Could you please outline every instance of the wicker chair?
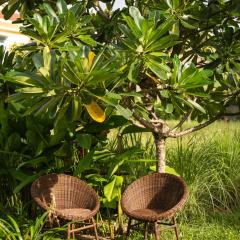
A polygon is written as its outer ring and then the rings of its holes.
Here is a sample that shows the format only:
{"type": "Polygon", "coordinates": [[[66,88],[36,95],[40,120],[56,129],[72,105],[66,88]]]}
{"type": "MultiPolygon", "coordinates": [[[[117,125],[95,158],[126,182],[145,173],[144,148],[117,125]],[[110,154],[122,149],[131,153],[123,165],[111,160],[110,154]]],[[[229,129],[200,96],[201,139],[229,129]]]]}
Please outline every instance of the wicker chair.
{"type": "Polygon", "coordinates": [[[154,173],[154,174],[142,177],[130,184],[123,194],[121,203],[123,211],[129,218],[128,226],[127,228],[126,239],[128,239],[130,232],[130,228],[139,224],[132,224],[132,220],[134,219],[145,223],[144,232],[144,239],[147,239],[148,229],[148,224],[153,222],[155,239],[159,240],[161,231],[169,229],[175,229],[176,239],[178,240],[179,236],[175,215],[178,210],[182,208],[187,199],[188,195],[187,187],[184,181],[179,177],[170,174],[164,173],[154,173]],[[159,225],[161,224],[168,225],[164,228],[160,229],[159,225]]]}
{"type": "Polygon", "coordinates": [[[58,218],[72,222],[83,221],[86,226],[79,228],[75,228],[75,223],[70,223],[68,226],[68,239],[75,238],[75,233],[82,230],[90,228],[94,228],[95,238],[98,240],[97,227],[94,218],[99,209],[100,205],[99,199],[95,191],[83,181],[77,178],[68,175],[60,174],[49,174],[51,175],[46,175],[39,178],[32,184],[31,189],[31,194],[36,203],[44,209],[49,211],[49,217],[50,221],[54,218],[58,219],[58,218]]]}

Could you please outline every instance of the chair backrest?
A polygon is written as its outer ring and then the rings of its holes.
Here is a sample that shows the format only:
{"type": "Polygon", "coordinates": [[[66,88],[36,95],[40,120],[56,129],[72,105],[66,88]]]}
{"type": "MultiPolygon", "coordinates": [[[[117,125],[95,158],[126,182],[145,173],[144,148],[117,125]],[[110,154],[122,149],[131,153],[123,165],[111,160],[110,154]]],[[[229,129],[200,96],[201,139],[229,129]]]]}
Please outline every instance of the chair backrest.
{"type": "Polygon", "coordinates": [[[186,200],[188,196],[188,192],[186,183],[179,177],[171,174],[163,173],[153,173],[155,174],[145,176],[140,178],[129,185],[123,194],[122,199],[122,207],[124,212],[130,212],[134,210],[141,209],[161,209],[164,213],[164,211],[168,211],[173,208],[176,210],[182,207],[186,200]]]}
{"type": "Polygon", "coordinates": [[[37,203],[39,205],[46,210],[50,208],[58,209],[75,208],[86,208],[92,210],[98,206],[99,209],[99,200],[97,195],[95,191],[85,182],[75,177],[63,174],[49,174],[51,175],[46,175],[39,178],[34,182],[31,187],[31,194],[33,198],[37,203]]]}

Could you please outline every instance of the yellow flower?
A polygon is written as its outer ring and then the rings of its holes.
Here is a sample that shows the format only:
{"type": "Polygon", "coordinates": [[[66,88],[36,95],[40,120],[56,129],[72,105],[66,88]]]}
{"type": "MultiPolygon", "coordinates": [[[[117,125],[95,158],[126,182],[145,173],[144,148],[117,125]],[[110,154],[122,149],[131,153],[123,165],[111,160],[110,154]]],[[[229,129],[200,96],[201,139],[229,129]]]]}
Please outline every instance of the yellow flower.
{"type": "Polygon", "coordinates": [[[86,105],[85,106],[87,111],[93,120],[100,123],[104,122],[106,117],[105,114],[105,113],[96,102],[92,101],[90,104],[86,105]]]}

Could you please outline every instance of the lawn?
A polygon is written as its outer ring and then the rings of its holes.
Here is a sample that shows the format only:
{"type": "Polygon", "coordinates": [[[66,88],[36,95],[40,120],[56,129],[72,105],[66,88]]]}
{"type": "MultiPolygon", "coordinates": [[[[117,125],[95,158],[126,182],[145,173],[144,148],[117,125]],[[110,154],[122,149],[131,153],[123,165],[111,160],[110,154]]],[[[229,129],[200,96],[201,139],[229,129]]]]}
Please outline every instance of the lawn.
{"type": "MultiPolygon", "coordinates": [[[[240,239],[240,232],[239,228],[240,218],[240,202],[239,198],[240,180],[240,122],[224,122],[220,121],[196,133],[180,139],[170,139],[167,143],[167,162],[169,166],[175,169],[177,173],[183,177],[187,183],[191,194],[185,207],[178,217],[179,226],[182,238],[186,240],[212,240],[216,239],[231,240],[235,240],[240,239]]],[[[131,153],[118,169],[118,174],[123,174],[124,178],[123,189],[132,181],[141,176],[151,173],[154,165],[155,165],[154,158],[155,151],[153,145],[151,135],[147,133],[135,134],[124,135],[123,140],[124,152],[130,151],[131,153]]],[[[22,232],[26,233],[31,227],[37,231],[43,226],[35,224],[39,222],[33,217],[30,221],[25,210],[29,203],[23,202],[16,195],[8,199],[8,203],[1,203],[1,210],[5,205],[9,211],[1,211],[6,214],[10,213],[17,223],[22,232]]],[[[106,206],[102,203],[101,215],[98,218],[100,236],[109,237],[109,228],[108,224],[110,219],[111,224],[117,226],[119,212],[114,209],[106,209],[106,206]]],[[[109,141],[105,148],[110,152],[116,151],[116,129],[109,136],[109,141]]],[[[135,240],[143,238],[142,232],[133,231],[129,238],[135,240]]],[[[162,239],[169,240],[174,238],[174,233],[170,231],[162,233],[162,239]]],[[[51,238],[41,238],[44,239],[53,239],[55,235],[59,239],[64,239],[61,234],[57,234],[58,230],[54,230],[53,233],[49,232],[51,238]]],[[[11,232],[15,232],[14,228],[8,226],[11,232]]],[[[126,220],[124,220],[124,229],[126,226],[126,220]]],[[[42,213],[37,211],[38,217],[42,213]]],[[[169,124],[174,125],[173,120],[169,124]]],[[[116,238],[122,239],[122,235],[116,238]]],[[[186,123],[189,125],[195,124],[193,123],[186,123]]],[[[120,155],[125,159],[124,155],[120,155]]]]}

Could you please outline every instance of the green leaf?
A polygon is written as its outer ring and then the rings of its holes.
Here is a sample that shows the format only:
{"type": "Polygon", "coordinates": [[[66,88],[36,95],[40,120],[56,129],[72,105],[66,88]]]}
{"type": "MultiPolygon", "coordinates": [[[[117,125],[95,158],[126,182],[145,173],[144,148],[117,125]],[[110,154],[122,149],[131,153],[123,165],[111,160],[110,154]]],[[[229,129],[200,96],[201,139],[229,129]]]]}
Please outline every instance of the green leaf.
{"type": "Polygon", "coordinates": [[[138,8],[137,8],[133,6],[132,5],[129,9],[129,12],[132,17],[133,17],[134,21],[138,28],[142,31],[143,22],[146,20],[142,17],[142,16],[138,8]]]}
{"type": "Polygon", "coordinates": [[[173,17],[170,17],[163,22],[165,23],[163,23],[149,35],[147,43],[147,48],[151,45],[157,41],[163,36],[170,30],[171,30],[173,25],[176,21],[173,17]]]}
{"type": "Polygon", "coordinates": [[[206,114],[206,112],[204,108],[196,102],[191,100],[192,99],[187,99],[187,100],[192,106],[200,111],[205,114],[206,114]]]}
{"type": "Polygon", "coordinates": [[[134,63],[133,61],[130,66],[128,75],[128,79],[133,82],[137,82],[138,79],[137,79],[139,72],[139,70],[141,63],[137,58],[135,61],[134,59],[134,63]]]}
{"type": "Polygon", "coordinates": [[[22,93],[34,94],[43,93],[44,91],[44,89],[42,88],[31,87],[27,87],[25,88],[21,88],[16,90],[17,92],[22,93]]]}
{"type": "Polygon", "coordinates": [[[164,0],[171,9],[172,7],[172,0],[164,0]]]}
{"type": "Polygon", "coordinates": [[[47,47],[44,47],[43,51],[43,55],[44,69],[45,67],[48,72],[50,71],[51,61],[51,55],[49,47],[45,46],[47,47]]]}
{"type": "Polygon", "coordinates": [[[56,4],[57,7],[60,14],[63,14],[67,12],[68,10],[66,2],[63,0],[58,0],[56,4]]]}
{"type": "Polygon", "coordinates": [[[97,42],[92,38],[88,35],[78,35],[80,36],[76,37],[84,43],[93,47],[97,46],[98,42],[97,42]]]}
{"type": "Polygon", "coordinates": [[[92,135],[88,134],[77,134],[76,139],[77,144],[81,147],[86,149],[90,149],[92,142],[92,135]]]}
{"type": "Polygon", "coordinates": [[[172,104],[167,104],[165,111],[165,112],[170,114],[173,113],[174,108],[172,104]]]}
{"type": "Polygon", "coordinates": [[[104,195],[107,199],[110,202],[115,199],[118,198],[120,193],[123,182],[123,177],[121,176],[114,176],[112,181],[104,187],[104,195]]]}
{"type": "Polygon", "coordinates": [[[92,150],[88,153],[81,159],[80,159],[74,172],[74,176],[80,176],[82,172],[83,173],[86,170],[90,168],[93,161],[93,157],[95,149],[92,150]]]}
{"type": "Polygon", "coordinates": [[[40,176],[42,172],[34,175],[33,175],[25,177],[26,178],[22,181],[21,182],[21,183],[14,188],[13,193],[15,194],[19,192],[22,188],[31,183],[40,176]]]}
{"type": "Polygon", "coordinates": [[[124,117],[124,118],[128,119],[132,116],[132,112],[127,108],[125,108],[119,105],[117,105],[116,108],[118,113],[124,117]]]}
{"type": "Polygon", "coordinates": [[[55,12],[52,8],[48,3],[43,3],[42,5],[44,9],[48,15],[53,17],[54,18],[58,21],[59,20],[58,17],[55,12]]]}
{"type": "Polygon", "coordinates": [[[39,53],[37,53],[33,55],[32,59],[34,64],[37,69],[38,69],[44,66],[43,58],[41,54],[39,53]]]}
{"type": "Polygon", "coordinates": [[[178,36],[176,35],[170,34],[172,35],[168,35],[163,37],[154,43],[148,46],[147,51],[159,51],[163,49],[166,49],[180,43],[182,41],[176,41],[178,40],[178,36]]]}
{"type": "Polygon", "coordinates": [[[13,72],[8,72],[5,76],[1,76],[2,79],[8,81],[19,84],[29,86],[42,86],[43,82],[44,82],[42,78],[37,75],[33,73],[29,73],[25,72],[25,73],[15,71],[13,72]]]}
{"type": "Polygon", "coordinates": [[[174,10],[175,9],[179,8],[180,4],[180,0],[172,0],[172,5],[174,10]]]}
{"type": "Polygon", "coordinates": [[[108,174],[108,178],[111,178],[118,170],[120,166],[124,164],[125,160],[125,159],[121,157],[117,157],[112,163],[112,165],[109,169],[108,174]]]}
{"type": "Polygon", "coordinates": [[[121,134],[123,134],[121,135],[132,133],[136,133],[147,132],[151,132],[151,130],[146,128],[141,128],[134,125],[130,125],[126,127],[122,130],[121,134]]]}
{"type": "Polygon", "coordinates": [[[127,24],[131,30],[135,37],[139,38],[143,35],[142,34],[140,30],[136,25],[132,18],[127,16],[123,15],[123,17],[127,24]]]}
{"type": "MultiPolygon", "coordinates": [[[[173,175],[180,176],[174,168],[167,166],[165,168],[165,172],[173,175]]],[[[152,167],[151,165],[149,169],[152,171],[156,172],[156,165],[153,165],[152,167]]]]}
{"type": "Polygon", "coordinates": [[[173,62],[173,67],[172,80],[172,84],[174,84],[178,82],[178,80],[181,76],[181,63],[177,55],[174,55],[173,62]]]}
{"type": "Polygon", "coordinates": [[[188,29],[195,29],[198,27],[193,25],[192,25],[189,23],[181,19],[182,20],[180,20],[183,26],[188,29]]]}
{"type": "Polygon", "coordinates": [[[154,72],[160,79],[161,80],[167,80],[168,78],[167,73],[169,69],[166,66],[166,65],[161,64],[151,60],[152,61],[149,61],[145,63],[146,67],[150,68],[152,72],[154,72]]]}

